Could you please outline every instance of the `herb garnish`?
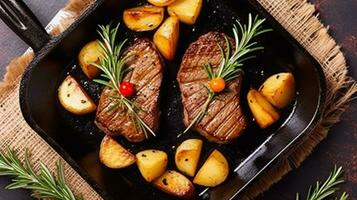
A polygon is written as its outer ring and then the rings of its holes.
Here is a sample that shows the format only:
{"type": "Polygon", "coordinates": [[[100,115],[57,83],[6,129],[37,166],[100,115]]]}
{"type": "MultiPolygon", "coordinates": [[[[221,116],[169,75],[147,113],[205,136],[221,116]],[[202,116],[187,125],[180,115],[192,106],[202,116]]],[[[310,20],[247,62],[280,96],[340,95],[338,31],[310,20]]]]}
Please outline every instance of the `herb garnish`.
{"type": "MultiPolygon", "coordinates": [[[[306,200],[320,200],[325,199],[333,194],[338,190],[337,186],[344,182],[343,177],[342,178],[343,172],[342,167],[337,168],[336,165],[333,170],[330,174],[326,181],[321,185],[320,186],[320,182],[317,182],[315,187],[313,190],[311,185],[310,187],[306,198],[306,200]]],[[[339,199],[340,200],[347,200],[349,196],[348,195],[348,194],[344,192],[339,199]]],[[[300,200],[299,193],[297,193],[296,196],[296,200],[300,200]]]]}
{"type": "Polygon", "coordinates": [[[225,82],[233,80],[237,78],[241,75],[242,71],[243,62],[249,59],[254,58],[254,56],[246,56],[249,54],[258,50],[264,49],[263,47],[257,46],[257,42],[252,42],[252,39],[266,32],[272,31],[269,29],[263,29],[262,25],[265,19],[258,19],[258,15],[253,19],[250,13],[248,19],[248,25],[243,25],[237,20],[237,24],[233,25],[233,31],[235,43],[234,52],[232,49],[231,44],[227,36],[225,36],[226,46],[226,51],[218,44],[221,54],[222,59],[216,71],[214,71],[210,63],[205,63],[203,67],[210,81],[216,81],[223,82],[224,87],[219,87],[220,89],[216,91],[212,88],[206,87],[208,94],[206,102],[202,105],[201,110],[185,130],[184,133],[188,131],[193,125],[201,121],[206,114],[210,103],[214,100],[218,93],[222,91],[225,86],[225,82]]]}
{"type": "Polygon", "coordinates": [[[119,85],[123,82],[124,75],[131,69],[126,66],[126,64],[132,56],[129,54],[125,56],[122,55],[122,51],[127,39],[119,43],[116,42],[117,33],[120,23],[116,27],[112,28],[110,24],[105,26],[99,25],[99,30],[98,32],[102,40],[99,43],[103,51],[103,55],[100,60],[100,64],[92,63],[95,66],[103,71],[103,74],[100,76],[108,80],[95,79],[94,81],[105,86],[109,87],[113,91],[113,95],[108,97],[115,99],[115,104],[110,107],[109,111],[113,110],[117,108],[125,109],[129,117],[134,123],[138,129],[144,133],[146,138],[148,138],[148,132],[154,136],[156,136],[154,132],[140,117],[138,113],[143,110],[130,99],[122,95],[119,89],[119,85]]]}
{"type": "Polygon", "coordinates": [[[0,176],[9,176],[13,177],[12,183],[7,186],[6,185],[6,189],[20,189],[20,188],[33,190],[31,196],[41,199],[71,200],[82,200],[83,198],[81,195],[76,197],[67,185],[66,186],[63,164],[60,159],[57,164],[57,175],[52,174],[48,168],[44,164],[40,162],[39,174],[35,172],[29,160],[29,155],[27,151],[26,152],[24,160],[24,164],[20,161],[15,152],[15,151],[9,149],[6,153],[4,152],[0,152],[0,176]]]}

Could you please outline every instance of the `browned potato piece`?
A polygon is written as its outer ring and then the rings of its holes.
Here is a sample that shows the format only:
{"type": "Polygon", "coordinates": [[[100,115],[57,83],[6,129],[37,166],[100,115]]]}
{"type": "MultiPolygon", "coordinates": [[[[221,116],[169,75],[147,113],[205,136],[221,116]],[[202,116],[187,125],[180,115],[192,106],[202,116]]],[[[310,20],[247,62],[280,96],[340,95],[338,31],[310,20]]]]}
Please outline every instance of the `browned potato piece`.
{"type": "Polygon", "coordinates": [[[153,30],[155,29],[160,25],[164,18],[164,8],[150,5],[143,5],[145,6],[141,6],[133,8],[128,9],[123,12],[123,18],[124,22],[128,28],[134,31],[140,32],[153,30]]]}
{"type": "Polygon", "coordinates": [[[208,187],[214,187],[224,182],[226,179],[229,173],[229,166],[227,161],[225,157],[218,150],[214,150],[210,155],[202,166],[197,173],[193,181],[196,184],[208,187]]]}
{"type": "Polygon", "coordinates": [[[248,93],[247,98],[249,107],[256,121],[261,128],[265,128],[276,122],[280,117],[279,113],[278,113],[272,105],[257,91],[253,89],[251,89],[248,93]]]}
{"type": "Polygon", "coordinates": [[[198,139],[188,139],[181,143],[177,148],[175,156],[175,161],[176,165],[179,170],[180,171],[189,176],[194,176],[196,171],[197,165],[200,157],[202,146],[202,140],[198,139]]]}
{"type": "Polygon", "coordinates": [[[153,149],[148,149],[150,150],[145,150],[140,152],[136,154],[137,162],[138,167],[140,172],[145,179],[146,181],[150,182],[155,179],[162,175],[166,170],[166,168],[168,161],[168,157],[166,153],[162,151],[153,149]]]}
{"type": "Polygon", "coordinates": [[[168,8],[168,12],[170,16],[177,16],[180,21],[184,23],[189,24],[191,25],[195,23],[200,13],[202,5],[202,0],[176,0],[176,1],[169,5],[168,8]]]}
{"type": "Polygon", "coordinates": [[[116,169],[123,168],[127,167],[131,165],[136,162],[135,156],[123,147],[116,141],[109,136],[105,135],[103,139],[100,146],[99,157],[100,161],[105,165],[110,168],[116,169]]]}
{"type": "Polygon", "coordinates": [[[91,64],[93,63],[100,64],[100,59],[102,55],[102,50],[99,44],[99,40],[95,40],[86,44],[81,50],[78,56],[80,66],[85,75],[90,79],[92,79],[98,75],[99,75],[101,71],[96,67],[91,64]]]}
{"type": "Polygon", "coordinates": [[[161,7],[170,5],[170,4],[174,2],[176,0],[148,0],[148,2],[156,6],[161,6],[161,7]]]}
{"type": "Polygon", "coordinates": [[[80,85],[73,77],[69,75],[65,79],[60,86],[58,90],[58,98],[61,105],[68,111],[74,114],[81,115],[87,114],[92,112],[96,110],[96,106],[95,104],[80,85]]]}
{"type": "Polygon", "coordinates": [[[292,73],[278,73],[268,78],[262,85],[259,90],[262,95],[274,106],[278,108],[283,108],[285,107],[294,100],[295,94],[296,93],[295,88],[295,81],[294,77],[292,73]]]}
{"type": "Polygon", "coordinates": [[[192,182],[183,175],[173,170],[168,170],[161,176],[157,179],[153,181],[153,185],[157,188],[171,195],[173,195],[181,198],[190,199],[194,197],[195,191],[194,184],[193,186],[192,182]]]}
{"type": "Polygon", "coordinates": [[[165,20],[165,21],[159,28],[154,35],[153,40],[155,44],[158,48],[161,53],[166,59],[170,61],[174,59],[175,57],[176,51],[179,35],[179,22],[177,17],[170,17],[165,20]]]}

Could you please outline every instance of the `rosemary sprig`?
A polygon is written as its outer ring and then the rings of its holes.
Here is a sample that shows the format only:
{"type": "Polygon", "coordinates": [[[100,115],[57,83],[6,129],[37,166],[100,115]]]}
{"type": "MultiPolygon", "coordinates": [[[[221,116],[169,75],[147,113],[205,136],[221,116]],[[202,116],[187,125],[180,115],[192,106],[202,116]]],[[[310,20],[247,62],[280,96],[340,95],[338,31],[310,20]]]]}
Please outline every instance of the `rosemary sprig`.
{"type": "Polygon", "coordinates": [[[348,200],[349,196],[346,192],[343,192],[343,193],[339,199],[340,200],[348,200]]]}
{"type": "Polygon", "coordinates": [[[42,163],[40,163],[39,173],[35,172],[29,160],[29,155],[27,151],[25,155],[24,164],[20,161],[15,152],[15,151],[8,149],[8,152],[0,152],[0,176],[9,176],[13,177],[12,183],[7,186],[6,185],[6,189],[18,189],[20,188],[32,190],[31,196],[41,199],[71,200],[82,200],[83,198],[81,195],[76,197],[67,185],[66,186],[63,164],[61,161],[58,161],[57,166],[57,175],[52,174],[46,166],[42,163]]]}
{"type": "Polygon", "coordinates": [[[185,133],[197,122],[201,121],[206,114],[209,106],[210,104],[213,100],[215,96],[215,93],[213,92],[205,86],[208,92],[208,96],[207,99],[203,105],[202,104],[201,110],[197,115],[187,127],[184,131],[183,133],[185,133]]]}
{"type": "Polygon", "coordinates": [[[238,77],[242,71],[243,62],[247,60],[256,57],[252,55],[247,57],[247,55],[255,51],[264,49],[260,46],[256,46],[258,42],[252,42],[253,39],[262,34],[271,31],[271,29],[263,29],[262,25],[265,19],[259,19],[257,15],[253,20],[251,13],[248,17],[248,25],[242,25],[239,21],[235,21],[238,23],[233,25],[233,32],[235,43],[234,53],[232,52],[232,48],[228,38],[225,36],[226,46],[226,51],[219,45],[220,50],[222,59],[217,71],[214,71],[209,63],[204,64],[204,68],[210,80],[219,77],[223,78],[226,82],[234,79],[238,77]]]}
{"type": "Polygon", "coordinates": [[[128,54],[129,55],[123,56],[122,54],[123,48],[127,40],[117,43],[116,40],[118,30],[120,23],[116,27],[112,28],[111,24],[104,26],[100,25],[98,33],[102,39],[99,43],[103,51],[103,55],[100,64],[93,63],[93,65],[102,70],[104,72],[100,76],[107,80],[97,79],[93,80],[98,83],[108,87],[114,91],[115,95],[110,96],[110,98],[114,98],[116,102],[108,111],[112,110],[118,107],[126,109],[129,117],[134,123],[138,129],[144,133],[146,138],[148,138],[148,132],[154,136],[156,136],[153,130],[142,120],[138,114],[138,112],[143,110],[139,107],[132,101],[121,94],[118,87],[123,80],[124,75],[130,70],[126,65],[127,61],[133,56],[128,54]]]}
{"type": "MultiPolygon", "coordinates": [[[[223,78],[227,82],[235,79],[239,77],[242,72],[243,62],[254,57],[253,55],[247,56],[251,53],[263,49],[263,47],[257,46],[257,42],[251,42],[254,38],[264,33],[271,31],[271,29],[263,29],[262,25],[265,19],[259,19],[257,15],[253,20],[251,14],[249,14],[248,19],[248,25],[243,25],[238,21],[233,26],[233,32],[235,43],[235,47],[233,52],[229,39],[225,36],[226,47],[226,51],[218,44],[221,54],[222,59],[216,71],[213,69],[210,63],[205,63],[203,67],[210,81],[211,80],[217,78],[223,78]]],[[[208,90],[208,96],[206,102],[202,105],[201,110],[185,130],[184,133],[185,133],[195,124],[201,121],[207,112],[210,103],[214,100],[217,95],[216,93],[209,89],[208,90]]]]}
{"type": "MultiPolygon", "coordinates": [[[[314,189],[310,186],[306,199],[307,200],[321,200],[325,199],[333,194],[339,189],[338,186],[339,185],[344,182],[343,177],[343,171],[342,167],[337,168],[335,165],[334,169],[324,183],[321,186],[319,180],[316,184],[316,185],[314,189]]],[[[348,199],[348,195],[344,192],[339,199],[340,200],[346,200],[348,199]]],[[[299,193],[297,193],[296,196],[296,200],[300,200],[299,193]]]]}

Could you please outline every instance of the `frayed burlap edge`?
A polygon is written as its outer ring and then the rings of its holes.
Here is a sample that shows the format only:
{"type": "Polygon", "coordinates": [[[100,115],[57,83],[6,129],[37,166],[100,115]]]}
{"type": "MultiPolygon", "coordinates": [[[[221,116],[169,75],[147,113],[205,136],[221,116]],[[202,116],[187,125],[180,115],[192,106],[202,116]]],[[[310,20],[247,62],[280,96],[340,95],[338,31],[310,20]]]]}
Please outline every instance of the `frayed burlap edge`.
{"type": "Polygon", "coordinates": [[[327,92],[326,101],[327,105],[321,121],[305,142],[301,145],[285,160],[279,164],[279,166],[269,171],[253,184],[245,194],[243,199],[252,199],[261,193],[265,191],[272,185],[277,182],[286,174],[294,168],[298,168],[308,155],[309,156],[315,147],[326,137],[331,126],[340,121],[340,117],[344,112],[353,96],[357,91],[357,86],[355,81],[347,75],[348,71],[345,58],[340,50],[334,39],[328,33],[328,29],[326,29],[315,14],[315,7],[305,0],[258,0],[263,7],[315,58],[322,66],[327,80],[327,92]]]}
{"type": "MultiPolygon", "coordinates": [[[[6,72],[2,81],[0,81],[0,98],[2,97],[1,94],[3,94],[7,91],[12,89],[18,84],[18,80],[21,76],[25,69],[32,60],[34,55],[33,51],[29,50],[19,57],[11,61],[7,67],[6,72]]],[[[57,36],[73,23],[80,15],[85,9],[87,7],[94,1],[92,0],[69,0],[68,4],[62,10],[67,13],[66,17],[62,18],[58,24],[49,31],[52,36],[57,36]]]]}
{"type": "MultiPolygon", "coordinates": [[[[299,42],[303,45],[310,54],[323,66],[327,81],[327,106],[321,121],[308,139],[289,156],[289,158],[280,163],[279,166],[263,175],[259,180],[255,182],[245,194],[244,199],[251,199],[266,190],[273,184],[280,180],[284,175],[294,168],[299,166],[312,151],[317,144],[327,136],[328,131],[331,126],[339,121],[353,95],[357,92],[357,87],[356,82],[347,75],[348,70],[345,59],[339,47],[315,14],[315,9],[313,5],[303,0],[258,0],[263,7],[299,42]]],[[[23,71],[33,57],[33,53],[29,51],[22,56],[12,61],[9,65],[4,80],[0,83],[0,99],[5,98],[1,94],[4,94],[16,87],[23,71]]],[[[63,10],[71,14],[61,21],[61,23],[52,30],[51,34],[56,35],[60,33],[64,30],[79,16],[86,6],[90,4],[91,0],[71,0],[63,10]]]]}
{"type": "MultiPolygon", "coordinates": [[[[7,68],[3,81],[0,82],[0,150],[4,151],[8,147],[15,150],[20,156],[22,160],[26,150],[29,150],[31,162],[34,166],[35,170],[38,170],[40,163],[44,163],[51,171],[55,171],[57,161],[61,159],[64,164],[64,171],[66,175],[66,180],[70,188],[77,194],[82,194],[85,200],[98,200],[103,199],[70,165],[62,159],[60,155],[35,132],[31,129],[22,116],[19,103],[19,84],[21,76],[25,69],[33,58],[34,54],[30,49],[21,56],[11,61],[7,68]]],[[[50,33],[54,36],[58,35],[77,19],[78,16],[83,12],[85,7],[90,5],[91,1],[85,0],[71,0],[67,6],[62,10],[66,13],[65,18],[61,19],[59,25],[52,27],[50,33]]]]}

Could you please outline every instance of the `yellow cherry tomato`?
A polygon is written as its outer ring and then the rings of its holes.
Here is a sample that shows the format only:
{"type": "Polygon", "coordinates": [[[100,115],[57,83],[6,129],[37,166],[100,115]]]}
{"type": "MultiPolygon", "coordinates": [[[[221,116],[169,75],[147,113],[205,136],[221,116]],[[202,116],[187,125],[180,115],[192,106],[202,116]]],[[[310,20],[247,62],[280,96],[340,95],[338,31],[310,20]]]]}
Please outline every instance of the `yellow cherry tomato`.
{"type": "Polygon", "coordinates": [[[215,79],[210,80],[209,85],[211,90],[216,93],[222,92],[225,88],[225,82],[223,78],[219,77],[217,78],[213,78],[215,79]]]}

